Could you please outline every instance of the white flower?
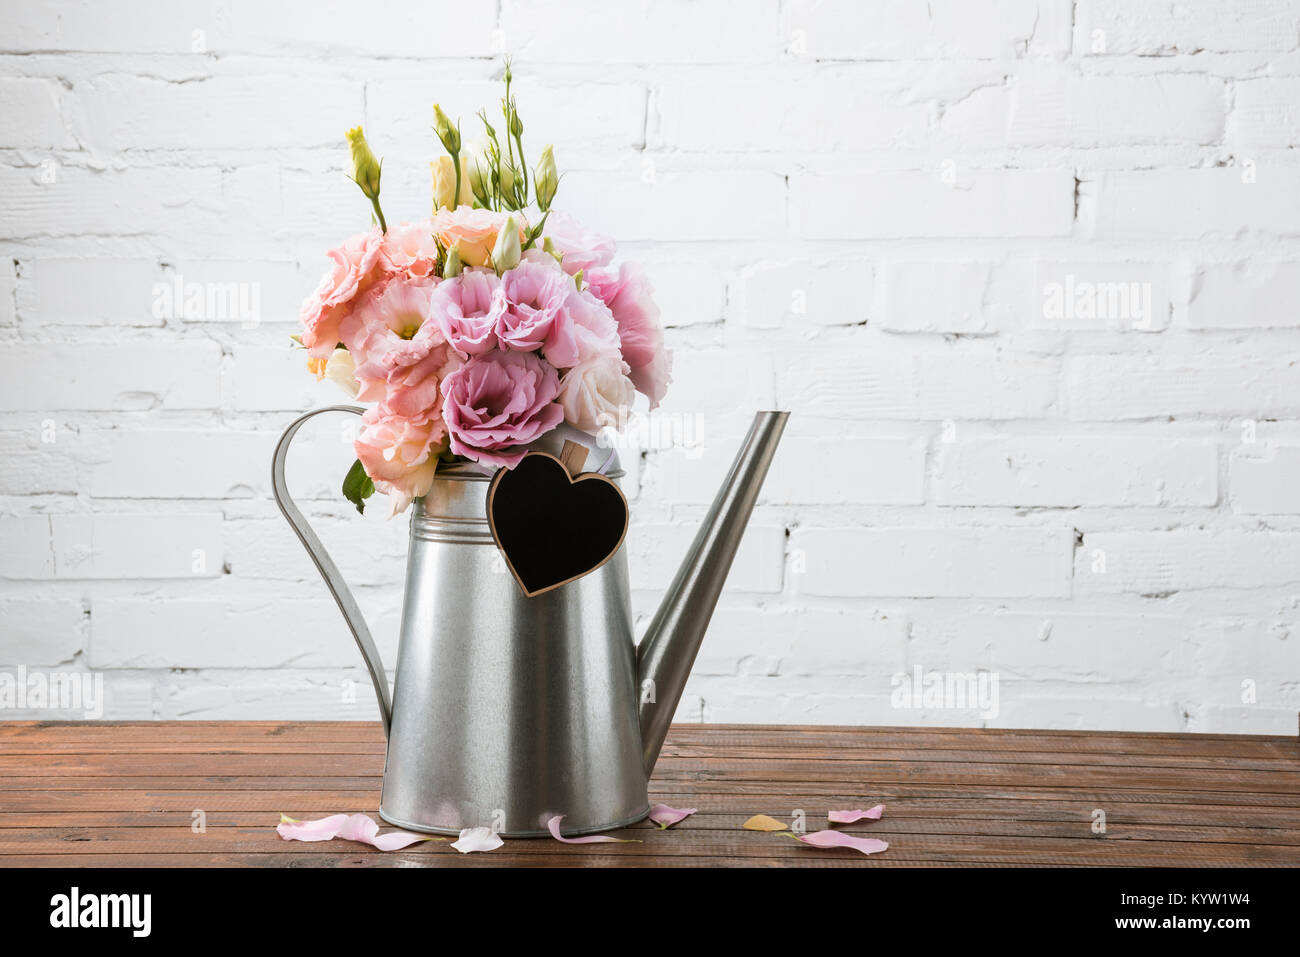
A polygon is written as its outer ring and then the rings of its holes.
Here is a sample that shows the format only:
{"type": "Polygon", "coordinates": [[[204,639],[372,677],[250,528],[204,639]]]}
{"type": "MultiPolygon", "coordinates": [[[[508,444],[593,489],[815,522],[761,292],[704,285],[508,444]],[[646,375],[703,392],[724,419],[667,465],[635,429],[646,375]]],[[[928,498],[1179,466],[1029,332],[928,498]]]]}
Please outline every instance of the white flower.
{"type": "Polygon", "coordinates": [[[621,421],[620,411],[627,412],[633,403],[635,388],[626,374],[627,366],[618,356],[602,355],[573,366],[561,379],[558,400],[564,409],[565,419],[579,429],[590,432],[621,421]]]}

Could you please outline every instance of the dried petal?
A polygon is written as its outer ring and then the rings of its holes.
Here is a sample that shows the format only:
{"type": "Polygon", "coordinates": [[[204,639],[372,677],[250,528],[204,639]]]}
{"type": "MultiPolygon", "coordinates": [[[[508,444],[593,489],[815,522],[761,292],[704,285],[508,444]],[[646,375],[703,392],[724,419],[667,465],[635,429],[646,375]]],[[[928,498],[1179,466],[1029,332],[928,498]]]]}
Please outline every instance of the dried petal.
{"type": "Polygon", "coordinates": [[[785,823],[763,814],[752,816],[741,825],[746,829],[760,831],[783,831],[788,830],[789,826],[785,823]]]}

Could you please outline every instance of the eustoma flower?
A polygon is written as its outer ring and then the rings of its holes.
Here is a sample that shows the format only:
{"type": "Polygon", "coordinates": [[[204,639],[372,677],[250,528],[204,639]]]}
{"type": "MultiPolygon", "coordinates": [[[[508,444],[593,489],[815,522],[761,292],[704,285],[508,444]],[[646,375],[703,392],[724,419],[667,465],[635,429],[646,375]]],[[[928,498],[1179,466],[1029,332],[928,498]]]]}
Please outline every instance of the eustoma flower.
{"type": "Polygon", "coordinates": [[[351,305],[356,296],[365,291],[382,275],[381,258],[383,239],[378,229],[353,237],[327,254],[333,264],[331,271],[323,278],[315,293],[304,302],[300,316],[304,329],[301,340],[311,356],[327,358],[339,343],[339,324],[350,312],[351,305]]]}
{"type": "Polygon", "coordinates": [[[648,281],[637,267],[624,264],[617,270],[593,270],[587,277],[592,291],[611,311],[617,323],[622,356],[630,368],[630,376],[637,389],[649,397],[653,410],[665,396],[670,380],[670,354],[665,350],[658,308],[652,297],[652,290],[648,281]]]}
{"type": "Polygon", "coordinates": [[[464,357],[480,355],[497,347],[497,322],[504,305],[499,295],[500,281],[491,269],[466,269],[453,279],[446,280],[439,285],[431,297],[430,310],[431,318],[445,339],[464,357]]]}
{"type": "MultiPolygon", "coordinates": [[[[509,218],[508,214],[465,206],[458,206],[455,210],[441,209],[433,216],[432,230],[446,249],[459,243],[461,261],[470,266],[483,266],[489,264],[491,252],[497,241],[498,232],[509,218]]],[[[526,224],[516,213],[516,221],[521,243],[527,240],[526,224]]]]}
{"type": "Polygon", "coordinates": [[[501,127],[494,127],[483,112],[483,137],[470,147],[462,140],[460,123],[434,107],[434,128],[447,154],[431,163],[433,208],[430,220],[387,225],[379,201],[382,165],[358,128],[349,132],[353,176],[379,226],[352,237],[328,254],[332,267],[302,307],[300,343],[308,350],[310,371],[335,382],[360,402],[371,403],[355,445],[358,459],[343,482],[343,493],[359,510],[374,489],[389,493],[395,513],[430,490],[439,463],[468,460],[487,466],[514,467],[532,444],[565,421],[585,433],[626,423],[637,390],[648,396],[652,410],[663,398],[670,379],[670,359],[648,281],[636,267],[615,263],[615,242],[580,224],[554,205],[564,181],[548,145],[530,168],[508,68],[501,127]]]}
{"type": "Polygon", "coordinates": [[[370,409],[363,415],[362,426],[354,446],[357,456],[377,489],[388,494],[392,505],[392,514],[397,514],[406,508],[412,500],[427,494],[432,485],[437,464],[436,451],[446,431],[442,421],[435,417],[419,420],[395,414],[381,404],[370,409]]]}
{"type": "Polygon", "coordinates": [[[472,358],[443,381],[444,416],[452,452],[477,460],[513,468],[526,453],[520,446],[531,442],[552,429],[563,419],[563,409],[555,400],[560,389],[556,369],[531,353],[495,351],[472,358]]]}

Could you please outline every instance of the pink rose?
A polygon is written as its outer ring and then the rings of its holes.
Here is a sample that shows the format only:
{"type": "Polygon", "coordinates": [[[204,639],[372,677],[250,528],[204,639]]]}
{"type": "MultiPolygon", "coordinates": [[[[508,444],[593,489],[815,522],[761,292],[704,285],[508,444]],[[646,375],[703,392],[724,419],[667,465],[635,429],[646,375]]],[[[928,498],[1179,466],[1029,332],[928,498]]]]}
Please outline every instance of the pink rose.
{"type": "Polygon", "coordinates": [[[671,356],[664,346],[663,332],[659,320],[659,310],[653,299],[651,286],[639,267],[624,263],[618,270],[593,270],[587,277],[591,292],[609,307],[617,323],[622,355],[631,370],[630,376],[637,389],[649,397],[652,410],[659,405],[671,380],[671,356]]]}
{"type": "Polygon", "coordinates": [[[579,429],[592,432],[606,426],[615,426],[624,421],[631,408],[635,392],[633,384],[626,376],[626,364],[617,355],[598,357],[571,368],[561,377],[559,399],[567,421],[579,429]]]}
{"type": "Polygon", "coordinates": [[[427,494],[432,485],[437,467],[437,449],[445,435],[445,429],[439,418],[413,419],[395,414],[381,404],[370,409],[363,415],[361,429],[354,446],[357,456],[378,490],[389,495],[393,516],[404,510],[412,500],[427,494]]]}
{"type": "Polygon", "coordinates": [[[333,263],[332,269],[322,280],[317,289],[303,304],[300,316],[304,328],[302,342],[312,356],[326,359],[339,343],[339,324],[348,314],[355,297],[369,288],[383,273],[381,253],[383,237],[377,228],[354,237],[327,254],[333,263]]]}
{"type": "Polygon", "coordinates": [[[546,220],[545,235],[550,238],[556,250],[562,254],[562,265],[565,271],[572,275],[579,271],[608,265],[615,253],[616,247],[613,240],[585,228],[574,218],[560,211],[553,211],[546,220]]]}
{"type": "Polygon", "coordinates": [[[555,369],[532,353],[495,351],[472,358],[442,382],[443,412],[452,451],[482,463],[490,463],[513,468],[525,454],[524,449],[511,450],[531,442],[552,429],[563,419],[563,409],[555,402],[559,389],[559,379],[555,369]]]}
{"type": "Polygon", "coordinates": [[[458,242],[460,259],[466,266],[482,266],[487,265],[499,231],[509,215],[513,215],[518,226],[521,245],[527,238],[527,225],[518,211],[512,214],[484,209],[477,209],[466,206],[458,206],[455,210],[441,209],[433,217],[432,228],[445,248],[449,249],[458,242]]]}
{"type": "Polygon", "coordinates": [[[431,298],[430,307],[432,319],[446,340],[463,356],[479,355],[497,347],[496,327],[499,313],[505,307],[499,295],[500,281],[491,269],[465,269],[459,276],[439,283],[431,298]]]}
{"type": "Polygon", "coordinates": [[[389,271],[417,278],[433,277],[437,266],[438,252],[431,222],[414,223],[403,223],[391,228],[383,237],[382,254],[389,271]]]}

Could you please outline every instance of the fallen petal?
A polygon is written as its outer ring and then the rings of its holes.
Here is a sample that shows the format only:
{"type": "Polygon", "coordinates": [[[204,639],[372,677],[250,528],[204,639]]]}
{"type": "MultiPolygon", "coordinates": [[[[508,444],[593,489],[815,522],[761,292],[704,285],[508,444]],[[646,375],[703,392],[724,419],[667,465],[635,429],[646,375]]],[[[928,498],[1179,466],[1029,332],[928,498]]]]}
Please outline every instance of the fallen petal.
{"type": "Polygon", "coordinates": [[[503,846],[504,841],[488,827],[475,827],[461,830],[458,840],[450,845],[462,854],[490,851],[503,846]]]}
{"type": "Polygon", "coordinates": [[[337,814],[313,821],[298,821],[281,813],[281,821],[276,830],[283,839],[310,842],[324,841],[338,838],[368,844],[382,851],[397,850],[418,842],[443,839],[428,835],[421,835],[396,830],[383,835],[378,835],[379,825],[365,814],[337,814]]]}
{"type": "Polygon", "coordinates": [[[864,819],[878,820],[882,817],[884,810],[884,804],[878,804],[868,810],[841,810],[828,812],[828,819],[830,823],[845,824],[851,824],[864,819]]]}
{"type": "Polygon", "coordinates": [[[787,831],[789,826],[785,823],[766,815],[759,814],[751,817],[743,823],[742,828],[759,831],[787,831]]]}
{"type": "Polygon", "coordinates": [[[798,840],[808,845],[821,848],[848,847],[867,855],[881,852],[888,849],[889,843],[876,839],[858,837],[841,831],[829,830],[823,830],[802,835],[791,834],[798,840]]]}
{"type": "Polygon", "coordinates": [[[650,808],[649,819],[658,825],[661,829],[665,829],[683,820],[698,811],[694,808],[686,809],[676,809],[663,804],[655,804],[650,808]]]}
{"type": "Polygon", "coordinates": [[[276,827],[277,832],[283,839],[310,842],[332,840],[347,819],[347,815],[339,814],[313,821],[300,821],[281,814],[281,823],[276,827]]]}
{"type": "Polygon", "coordinates": [[[641,843],[637,840],[621,839],[604,835],[593,835],[571,838],[563,837],[560,832],[560,823],[565,815],[558,815],[550,818],[547,825],[550,834],[558,841],[568,844],[581,844],[610,842],[629,843],[641,843]]]}

